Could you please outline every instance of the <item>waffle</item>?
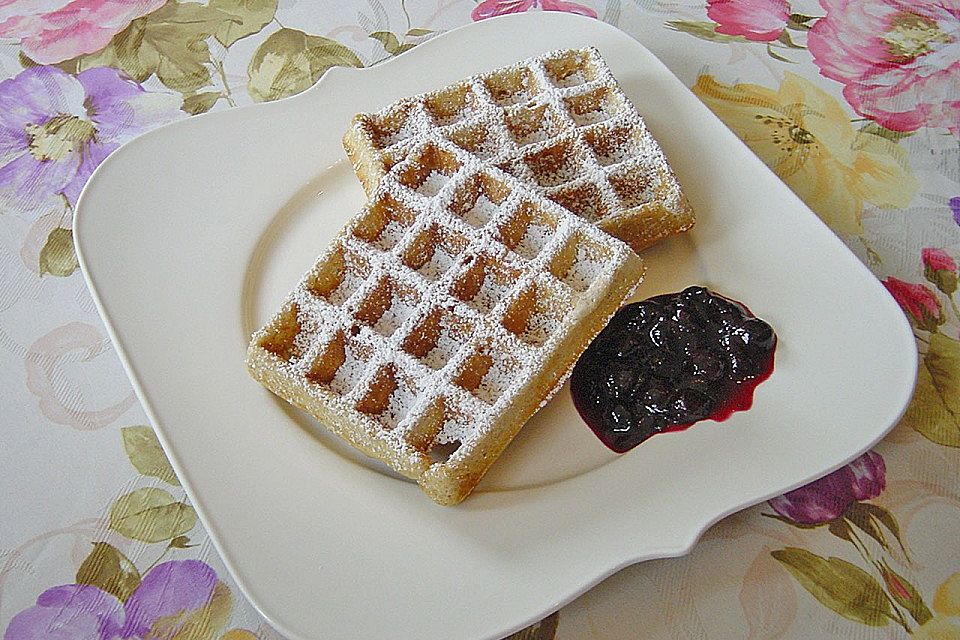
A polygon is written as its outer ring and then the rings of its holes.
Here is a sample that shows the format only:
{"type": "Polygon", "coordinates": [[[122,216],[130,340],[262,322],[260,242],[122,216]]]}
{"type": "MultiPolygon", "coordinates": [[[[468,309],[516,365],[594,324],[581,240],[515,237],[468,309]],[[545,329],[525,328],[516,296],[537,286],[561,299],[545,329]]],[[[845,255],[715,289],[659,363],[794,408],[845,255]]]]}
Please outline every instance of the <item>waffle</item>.
{"type": "Polygon", "coordinates": [[[485,74],[472,77],[439,90],[395,102],[375,114],[357,114],[342,141],[367,194],[373,193],[383,176],[421,140],[436,132],[488,164],[500,168],[555,202],[624,241],[638,251],[663,238],[693,227],[695,217],[663,153],[595,48],[554,52],[485,74]]]}
{"type": "Polygon", "coordinates": [[[273,392],[306,411],[357,448],[412,479],[437,503],[454,504],[466,497],[527,420],[561,386],[577,358],[640,281],[644,266],[629,247],[439,136],[416,147],[382,179],[366,206],[346,225],[265,327],[253,335],[246,361],[251,374],[273,392]]]}

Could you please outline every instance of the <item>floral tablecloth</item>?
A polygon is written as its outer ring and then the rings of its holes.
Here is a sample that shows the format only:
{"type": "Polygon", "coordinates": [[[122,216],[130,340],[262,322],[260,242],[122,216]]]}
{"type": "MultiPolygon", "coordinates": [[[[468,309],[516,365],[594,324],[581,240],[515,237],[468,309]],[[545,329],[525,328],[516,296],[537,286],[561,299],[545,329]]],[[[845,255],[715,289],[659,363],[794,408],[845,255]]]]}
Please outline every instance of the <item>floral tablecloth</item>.
{"type": "Polygon", "coordinates": [[[568,11],[611,22],[644,42],[815,211],[882,280],[913,325],[922,362],[915,398],[900,424],[875,450],[815,483],[723,520],[710,530],[687,558],[650,562],[625,569],[519,636],[525,638],[960,638],[960,312],[956,299],[960,250],[960,2],[956,0],[797,0],[614,0],[581,4],[559,0],[369,0],[337,3],[300,0],[0,0],[0,416],[0,629],[5,640],[145,638],[235,640],[278,637],[240,595],[209,542],[131,391],[77,268],[71,233],[72,207],[95,166],[118,146],[150,128],[191,115],[290,96],[312,85],[331,65],[365,66],[399,54],[449,28],[509,12],[568,11]]]}

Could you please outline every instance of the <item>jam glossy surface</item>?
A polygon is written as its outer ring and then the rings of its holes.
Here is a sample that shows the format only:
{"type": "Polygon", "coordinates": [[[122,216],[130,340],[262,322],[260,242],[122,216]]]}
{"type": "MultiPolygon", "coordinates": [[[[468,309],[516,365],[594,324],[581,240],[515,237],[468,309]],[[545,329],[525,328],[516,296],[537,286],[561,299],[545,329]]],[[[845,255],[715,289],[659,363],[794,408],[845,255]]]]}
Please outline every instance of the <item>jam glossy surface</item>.
{"type": "Polygon", "coordinates": [[[713,293],[702,287],[690,287],[679,293],[658,296],[622,307],[580,358],[571,376],[571,394],[580,415],[605,445],[617,452],[626,452],[657,433],[679,430],[706,419],[722,421],[733,413],[750,408],[755,387],[772,373],[777,337],[769,324],[757,318],[742,304],[713,293]]]}

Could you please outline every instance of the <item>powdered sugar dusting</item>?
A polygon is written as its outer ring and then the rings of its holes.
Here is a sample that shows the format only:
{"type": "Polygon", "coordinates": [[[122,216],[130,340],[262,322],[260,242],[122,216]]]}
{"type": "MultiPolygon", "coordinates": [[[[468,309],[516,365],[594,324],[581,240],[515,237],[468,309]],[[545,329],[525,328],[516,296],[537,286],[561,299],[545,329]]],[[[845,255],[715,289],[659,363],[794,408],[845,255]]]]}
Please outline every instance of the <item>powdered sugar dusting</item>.
{"type": "Polygon", "coordinates": [[[563,282],[578,292],[586,291],[594,281],[603,271],[603,264],[599,256],[582,244],[577,247],[576,258],[563,276],[563,282]]]}
{"type": "Polygon", "coordinates": [[[422,266],[418,270],[420,274],[429,279],[436,280],[453,266],[455,255],[448,252],[444,246],[440,245],[436,249],[430,259],[422,266]]]}
{"type": "Polygon", "coordinates": [[[466,336],[460,336],[456,339],[453,334],[448,331],[444,331],[439,334],[436,346],[427,353],[423,359],[423,362],[435,370],[441,369],[456,353],[459,348],[467,340],[466,336]]]}
{"type": "Polygon", "coordinates": [[[501,281],[494,275],[489,273],[484,275],[483,279],[477,292],[468,302],[472,307],[482,314],[488,314],[506,297],[507,293],[511,290],[513,283],[508,281],[501,281]]]}
{"type": "Polygon", "coordinates": [[[555,85],[559,87],[575,87],[584,84],[586,81],[582,70],[577,71],[572,73],[561,79],[552,78],[555,85]]]}
{"type": "Polygon", "coordinates": [[[384,142],[385,146],[389,147],[410,139],[418,133],[419,129],[418,124],[415,118],[407,117],[399,128],[394,132],[384,137],[384,142]]]}
{"type": "Polygon", "coordinates": [[[340,395],[346,395],[356,386],[364,374],[366,363],[359,358],[355,346],[349,344],[344,348],[345,359],[339,367],[329,384],[331,391],[340,395]]]}
{"type": "Polygon", "coordinates": [[[488,199],[486,195],[481,193],[477,198],[474,204],[468,211],[463,214],[463,219],[469,224],[474,227],[481,227],[487,223],[494,215],[497,211],[498,205],[488,199]]]}
{"type": "MultiPolygon", "coordinates": [[[[369,146],[363,154],[376,158],[380,152],[388,151],[392,158],[402,158],[417,141],[434,131],[456,140],[463,130],[461,122],[467,121],[487,131],[486,143],[473,151],[482,161],[495,165],[534,153],[593,138],[602,142],[587,150],[583,161],[546,168],[526,176],[537,181],[529,185],[541,191],[584,179],[597,186],[603,201],[589,210],[599,212],[593,223],[624,214],[653,201],[679,220],[687,220],[690,214],[681,190],[659,147],[647,131],[642,119],[623,94],[612,74],[596,50],[588,48],[552,52],[485,74],[472,77],[459,84],[466,86],[470,97],[458,113],[446,115],[439,120],[428,113],[424,104],[449,90],[443,89],[402,101],[413,105],[402,128],[404,135],[381,137],[380,142],[367,136],[361,136],[369,146]],[[607,182],[609,175],[622,164],[638,158],[650,159],[644,179],[653,186],[648,190],[636,190],[624,201],[607,182]],[[508,121],[520,112],[528,113],[521,126],[508,126],[508,121]],[[530,126],[538,113],[543,113],[539,126],[530,126]],[[630,140],[622,141],[623,129],[631,130],[630,140]]],[[[375,115],[361,115],[356,125],[362,129],[392,116],[398,107],[394,104],[375,115]]],[[[439,191],[440,183],[426,187],[425,195],[434,195],[439,191]]]]}
{"type": "Polygon", "coordinates": [[[549,131],[545,129],[537,129],[524,136],[517,139],[518,145],[525,146],[537,143],[541,143],[551,139],[553,137],[549,131]]]}
{"type": "Polygon", "coordinates": [[[554,236],[554,230],[552,227],[534,222],[528,226],[523,236],[513,250],[524,258],[531,259],[535,258],[540,252],[554,236]]]}
{"type": "Polygon", "coordinates": [[[525,188],[521,183],[484,165],[473,156],[438,138],[422,144],[421,149],[432,145],[454,154],[462,169],[442,178],[456,189],[477,189],[469,219],[482,218],[492,223],[476,227],[451,214],[444,195],[418,200],[392,178],[398,172],[420,161],[425,151],[415,151],[383,181],[364,213],[360,213],[318,263],[323,265],[338,255],[363,255],[370,262],[361,270],[357,260],[345,260],[341,288],[362,291],[356,296],[331,295],[325,300],[310,294],[308,277],[290,297],[302,311],[297,317],[302,329],[295,339],[300,357],[290,359],[290,373],[305,377],[318,360],[329,366],[317,369],[330,379],[312,383],[328,390],[338,408],[381,425],[380,436],[411,456],[408,436],[425,417],[430,397],[443,398],[451,413],[433,439],[434,443],[462,443],[445,464],[456,464],[487,433],[510,402],[537,374],[577,309],[567,285],[550,275],[550,265],[575,234],[605,248],[611,259],[599,263],[590,252],[577,252],[571,272],[588,274],[591,280],[611,275],[630,255],[625,246],[525,188]],[[353,231],[385,197],[417,212],[414,227],[444,236],[404,235],[407,229],[392,219],[372,242],[384,252],[364,251],[365,242],[353,231]],[[435,244],[432,257],[416,271],[400,267],[414,237],[433,237],[435,244]],[[497,206],[478,190],[477,171],[510,188],[506,200],[497,206]],[[511,253],[498,239],[502,228],[526,219],[526,226],[511,253]],[[440,238],[459,233],[467,244],[457,256],[451,255],[440,238]],[[389,395],[378,401],[376,387],[382,384],[384,363],[391,363],[389,395]],[[517,305],[534,305],[523,313],[523,326],[503,320],[517,305]]]}
{"type": "Polygon", "coordinates": [[[477,388],[473,392],[480,400],[488,404],[493,404],[515,383],[514,378],[519,372],[519,367],[508,358],[502,357],[503,353],[498,355],[477,388]]]}
{"type": "Polygon", "coordinates": [[[405,232],[406,228],[396,221],[391,220],[382,229],[378,237],[373,243],[376,247],[384,251],[388,251],[396,245],[405,232]]]}
{"type": "MultiPolygon", "coordinates": [[[[578,322],[594,312],[604,295],[575,295],[591,286],[613,287],[613,276],[637,259],[623,244],[542,196],[542,192],[492,167],[493,162],[448,142],[419,98],[412,100],[404,121],[389,142],[403,159],[385,174],[367,206],[355,216],[286,301],[297,313],[282,312],[254,337],[254,343],[273,353],[276,370],[338,416],[360,426],[371,441],[367,448],[407,474],[429,467],[463,469],[478,446],[489,447],[487,437],[506,426],[502,421],[521,394],[540,388],[549,362],[581,339],[571,335],[578,322]]],[[[580,54],[594,67],[580,77],[564,76],[578,87],[551,87],[540,62],[514,67],[525,81],[513,94],[530,93],[529,101],[557,108],[569,91],[584,91],[613,81],[593,51],[580,54]]],[[[614,167],[601,167],[568,114],[558,141],[577,152],[575,167],[557,167],[564,179],[608,180],[614,167]]],[[[467,84],[476,97],[469,116],[485,125],[498,126],[502,140],[510,139],[494,121],[500,113],[479,77],[467,84]]],[[[522,153],[543,152],[557,139],[529,145],[522,153]]],[[[616,198],[613,188],[604,182],[603,198],[616,198]]],[[[643,126],[626,115],[618,126],[643,126]]],[[[521,160],[519,147],[513,146],[514,159],[521,160]]]]}
{"type": "Polygon", "coordinates": [[[613,110],[601,109],[592,110],[582,113],[572,113],[574,120],[578,126],[583,126],[590,125],[602,122],[614,116],[613,110]]]}
{"type": "Polygon", "coordinates": [[[340,284],[331,292],[327,296],[327,300],[333,305],[341,305],[358,289],[363,282],[362,275],[352,270],[345,270],[343,274],[343,278],[340,284]]]}
{"type": "Polygon", "coordinates": [[[437,195],[443,187],[448,181],[448,177],[438,171],[434,171],[429,174],[421,185],[417,189],[418,193],[430,197],[437,195]]]}
{"type": "Polygon", "coordinates": [[[374,330],[384,336],[389,337],[408,319],[414,314],[417,309],[417,301],[400,295],[394,295],[390,305],[379,319],[373,326],[374,330]]]}
{"type": "Polygon", "coordinates": [[[528,155],[527,164],[531,169],[538,184],[543,187],[556,187],[573,181],[584,174],[583,168],[585,166],[584,158],[575,154],[566,154],[561,158],[556,158],[553,154],[547,155],[528,155]]]}
{"type": "MultiPolygon", "coordinates": [[[[440,430],[435,438],[435,444],[443,445],[453,443],[461,444],[471,436],[475,428],[470,419],[465,414],[455,414],[448,417],[444,422],[440,430]]],[[[482,420],[482,413],[477,416],[482,420]]]]}
{"type": "Polygon", "coordinates": [[[396,390],[390,395],[386,409],[377,416],[380,422],[389,429],[395,428],[412,410],[418,400],[418,395],[415,388],[410,384],[405,381],[400,383],[396,390]]]}

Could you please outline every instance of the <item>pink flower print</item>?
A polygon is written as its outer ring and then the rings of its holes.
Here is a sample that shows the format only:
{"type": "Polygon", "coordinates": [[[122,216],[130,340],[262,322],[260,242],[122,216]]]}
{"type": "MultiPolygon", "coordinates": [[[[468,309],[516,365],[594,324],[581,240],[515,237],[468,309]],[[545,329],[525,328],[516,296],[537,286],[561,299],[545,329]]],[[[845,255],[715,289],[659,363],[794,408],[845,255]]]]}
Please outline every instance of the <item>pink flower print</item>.
{"type": "Polygon", "coordinates": [[[910,601],[912,597],[910,592],[901,579],[901,578],[891,571],[887,567],[883,567],[882,577],[887,588],[895,597],[898,601],[905,602],[910,601]]]}
{"type": "Polygon", "coordinates": [[[820,0],[827,16],[816,21],[809,33],[808,46],[822,75],[845,84],[843,95],[858,114],[874,120],[887,129],[908,132],[924,127],[943,127],[960,136],[960,0],[942,0],[935,2],[920,0],[820,0]]]}
{"type": "Polygon", "coordinates": [[[926,331],[936,331],[946,320],[941,303],[933,292],[923,284],[913,284],[905,282],[893,277],[889,277],[881,282],[898,303],[911,321],[919,328],[926,331]]]}
{"type": "Polygon", "coordinates": [[[933,248],[924,248],[921,252],[921,257],[924,267],[925,278],[936,286],[942,292],[951,296],[957,289],[958,281],[958,269],[956,261],[943,249],[933,248]]]}
{"type": "Polygon", "coordinates": [[[0,37],[19,40],[24,54],[39,64],[52,64],[81,55],[95,52],[105,47],[115,35],[126,28],[133,20],[158,9],[164,4],[166,0],[48,0],[40,2],[36,0],[0,0],[0,37]]]}
{"type": "Polygon", "coordinates": [[[921,257],[924,267],[935,271],[946,270],[956,275],[958,271],[957,263],[947,252],[942,249],[934,248],[924,248],[921,252],[921,257]]]}
{"type": "Polygon", "coordinates": [[[74,322],[57,328],[38,339],[28,348],[25,358],[27,388],[38,398],[41,411],[50,421],[80,430],[95,430],[111,424],[134,405],[135,398],[116,362],[109,340],[91,325],[74,322]],[[97,407],[88,406],[83,389],[86,384],[85,377],[91,368],[98,368],[104,364],[103,357],[111,360],[122,395],[113,390],[114,400],[97,407]]]}
{"type": "Polygon", "coordinates": [[[577,3],[560,0],[485,0],[476,6],[471,13],[471,17],[474,21],[478,21],[489,18],[514,13],[522,13],[539,6],[545,11],[556,11],[576,14],[594,18],[598,17],[596,11],[577,3]]]}
{"type": "Polygon", "coordinates": [[[717,23],[716,32],[727,35],[742,36],[753,41],[769,42],[777,40],[785,28],[791,12],[786,0],[708,0],[707,16],[717,23]]]}

